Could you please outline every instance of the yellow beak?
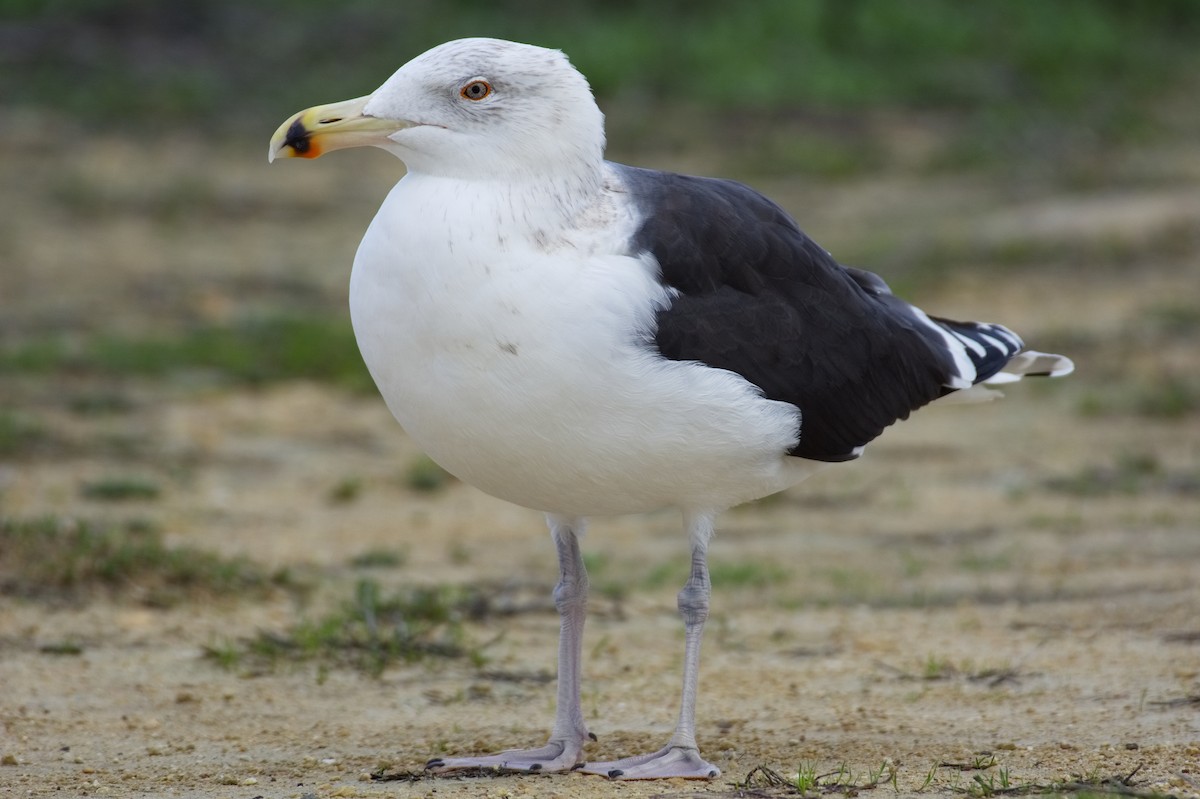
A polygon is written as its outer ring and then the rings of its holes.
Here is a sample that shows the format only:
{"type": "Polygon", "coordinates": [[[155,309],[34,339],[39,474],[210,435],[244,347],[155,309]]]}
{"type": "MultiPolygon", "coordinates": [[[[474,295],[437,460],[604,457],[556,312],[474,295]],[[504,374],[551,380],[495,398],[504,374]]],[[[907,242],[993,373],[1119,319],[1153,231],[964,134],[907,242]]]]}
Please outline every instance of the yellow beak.
{"type": "Polygon", "coordinates": [[[387,144],[389,134],[414,125],[409,121],[366,116],[362,112],[369,99],[370,95],[333,104],[313,107],[297,113],[282,124],[273,135],[269,146],[268,161],[273,162],[276,157],[292,157],[315,158],[326,152],[352,147],[387,144]]]}

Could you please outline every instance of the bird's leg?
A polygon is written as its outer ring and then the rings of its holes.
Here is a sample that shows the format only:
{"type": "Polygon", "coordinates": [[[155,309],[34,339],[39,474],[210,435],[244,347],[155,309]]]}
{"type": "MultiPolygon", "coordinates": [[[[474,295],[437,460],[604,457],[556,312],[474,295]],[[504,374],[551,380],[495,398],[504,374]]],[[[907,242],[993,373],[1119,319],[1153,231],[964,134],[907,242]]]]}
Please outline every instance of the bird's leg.
{"type": "Polygon", "coordinates": [[[426,763],[426,769],[438,773],[450,773],[471,769],[486,768],[504,771],[547,772],[567,771],[581,764],[581,755],[584,744],[595,737],[588,732],[581,708],[581,680],[582,636],[586,613],[588,580],[577,536],[583,532],[583,520],[552,516],[548,519],[558,555],[560,578],[553,595],[561,620],[558,661],[557,706],[554,726],[547,744],[539,748],[527,750],[507,750],[496,754],[476,757],[436,758],[426,763]]]}
{"type": "Polygon", "coordinates": [[[691,571],[688,579],[678,596],[678,608],[685,624],[685,644],[681,706],[675,732],[664,748],[656,752],[607,762],[589,762],[579,770],[603,775],[616,779],[649,779],[670,778],[711,779],[720,775],[720,769],[701,758],[695,736],[695,709],[697,693],[701,639],[705,622],[708,616],[711,587],[707,565],[707,546],[713,531],[711,514],[689,514],[684,517],[691,540],[691,571]]]}

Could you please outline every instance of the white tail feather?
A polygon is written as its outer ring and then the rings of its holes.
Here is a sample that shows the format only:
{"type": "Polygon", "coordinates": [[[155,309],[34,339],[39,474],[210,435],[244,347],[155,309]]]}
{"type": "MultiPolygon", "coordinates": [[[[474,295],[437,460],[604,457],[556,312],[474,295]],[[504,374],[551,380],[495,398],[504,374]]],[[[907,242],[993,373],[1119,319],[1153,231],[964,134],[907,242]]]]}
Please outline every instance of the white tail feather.
{"type": "Polygon", "coordinates": [[[1001,384],[1015,382],[1025,376],[1038,376],[1059,377],[1067,375],[1074,371],[1074,364],[1069,358],[1060,355],[1043,353],[1031,350],[1026,350],[1011,358],[999,372],[983,381],[989,384],[1001,384]]]}
{"type": "Polygon", "coordinates": [[[1001,371],[982,382],[964,390],[955,391],[936,400],[933,404],[942,405],[975,403],[989,401],[1003,397],[1003,393],[990,387],[1019,381],[1025,376],[1037,376],[1060,377],[1070,374],[1074,369],[1074,362],[1064,356],[1027,350],[1012,357],[1006,364],[1001,371]]]}

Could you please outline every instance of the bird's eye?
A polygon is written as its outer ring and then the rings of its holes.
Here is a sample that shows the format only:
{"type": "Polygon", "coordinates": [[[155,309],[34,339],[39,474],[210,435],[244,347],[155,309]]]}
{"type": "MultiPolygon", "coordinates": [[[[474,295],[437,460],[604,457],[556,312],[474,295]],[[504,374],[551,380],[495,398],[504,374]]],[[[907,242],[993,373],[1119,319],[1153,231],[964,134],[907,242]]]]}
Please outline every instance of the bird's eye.
{"type": "Polygon", "coordinates": [[[493,89],[491,85],[488,81],[481,79],[476,79],[469,82],[463,86],[460,92],[461,97],[468,100],[475,101],[479,101],[484,99],[492,93],[493,89]]]}

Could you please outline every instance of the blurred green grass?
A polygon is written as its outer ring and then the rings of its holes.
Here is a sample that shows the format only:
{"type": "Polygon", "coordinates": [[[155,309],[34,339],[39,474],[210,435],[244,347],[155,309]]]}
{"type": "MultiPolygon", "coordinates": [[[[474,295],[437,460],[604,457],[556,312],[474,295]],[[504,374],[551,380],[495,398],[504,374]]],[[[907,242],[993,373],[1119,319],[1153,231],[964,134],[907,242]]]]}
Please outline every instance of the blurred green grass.
{"type": "MultiPolygon", "coordinates": [[[[369,392],[374,385],[359,355],[352,331],[346,319],[321,316],[290,316],[281,314],[239,320],[223,324],[202,324],[160,334],[131,336],[111,333],[82,339],[64,334],[21,340],[0,348],[0,375],[35,375],[170,378],[186,373],[204,372],[223,382],[253,386],[285,380],[307,379],[330,383],[351,390],[369,392]]],[[[8,439],[18,440],[29,435],[16,419],[0,424],[0,450],[8,439]]]]}
{"type": "Polygon", "coordinates": [[[420,588],[385,594],[376,580],[359,579],[355,586],[352,599],[318,618],[302,619],[285,632],[261,631],[250,640],[217,642],[204,647],[205,657],[224,667],[252,674],[274,671],[282,665],[317,661],[319,683],[332,667],[344,666],[378,677],[390,665],[433,658],[466,658],[478,666],[486,661],[481,647],[470,640],[464,622],[481,619],[488,614],[488,598],[479,588],[443,586],[420,588]]]}
{"type": "Polygon", "coordinates": [[[949,165],[1064,152],[1143,139],[1188,123],[1167,100],[1189,95],[1200,72],[1200,4],[1184,0],[1135,3],[1116,0],[1007,0],[896,2],[889,0],[772,0],[735,4],[710,0],[663,0],[653,3],[605,0],[408,0],[351,0],[334,7],[314,0],[172,4],[144,0],[9,0],[0,14],[0,93],[6,105],[56,110],[98,129],[184,127],[212,134],[263,129],[300,106],[367,93],[410,57],[444,40],[475,34],[511,38],[563,49],[589,78],[604,104],[624,109],[616,121],[636,128],[638,115],[661,119],[663,109],[685,107],[718,114],[825,115],[884,108],[940,113],[961,126],[961,134],[946,154],[949,165]]]}
{"type": "Polygon", "coordinates": [[[6,553],[0,564],[0,596],[85,602],[99,595],[132,596],[144,604],[156,607],[169,607],[186,600],[228,598],[232,596],[264,597],[280,588],[301,593],[306,590],[286,569],[272,573],[245,558],[228,558],[190,547],[168,547],[162,531],[154,524],[138,518],[119,523],[62,516],[16,518],[0,515],[0,550],[6,553]]]}
{"type": "MultiPolygon", "coordinates": [[[[1184,200],[1196,173],[1190,149],[1200,122],[1194,91],[1200,87],[1200,3],[1183,0],[1134,3],[1115,0],[933,0],[905,4],[887,0],[763,0],[753,3],[608,0],[446,0],[240,3],[168,4],[146,0],[10,0],[0,7],[0,108],[13,114],[14,160],[34,164],[8,173],[13,212],[0,219],[0,240],[13,241],[13,273],[40,287],[34,302],[6,305],[0,348],[0,457],[59,456],[70,449],[40,399],[53,384],[71,407],[128,411],[129,400],[103,386],[127,381],[241,388],[299,379],[373,392],[346,317],[343,282],[326,280],[319,264],[349,262],[343,231],[358,232],[377,200],[362,189],[371,168],[344,161],[344,179],[289,183],[286,171],[263,175],[262,140],[284,116],[302,106],[368,92],[413,54],[458,35],[497,35],[563,48],[590,78],[607,113],[618,156],[652,153],[648,165],[746,178],[787,206],[843,261],[880,271],[901,295],[918,300],[971,273],[1007,284],[1051,273],[1118,285],[1191,271],[1200,242],[1192,216],[1132,211],[1132,224],[1066,228],[1047,236],[1026,223],[991,233],[977,221],[1006,203],[1054,196],[1082,219],[1097,208],[1069,203],[1090,194],[1178,189],[1184,200]],[[896,179],[908,181],[882,211],[855,207],[853,217],[821,218],[822,191],[858,178],[896,179]],[[896,154],[915,126],[926,154],[898,165],[896,154]],[[58,239],[107,242],[105,247],[53,248],[58,239]],[[978,190],[938,184],[946,173],[978,190]],[[63,290],[44,274],[69,275],[63,290]],[[57,268],[78,259],[73,274],[57,268]],[[20,126],[22,110],[37,122],[20,126]]],[[[1190,364],[1198,327],[1187,299],[1167,307],[1147,299],[1144,313],[1100,327],[1075,316],[1034,328],[1039,346],[1071,353],[1090,366],[1069,383],[1081,419],[1123,417],[1189,424],[1200,410],[1200,390],[1190,364]]],[[[417,463],[406,478],[413,488],[437,490],[445,476],[417,463]]],[[[350,480],[331,497],[349,502],[359,488],[350,480]]]]}

